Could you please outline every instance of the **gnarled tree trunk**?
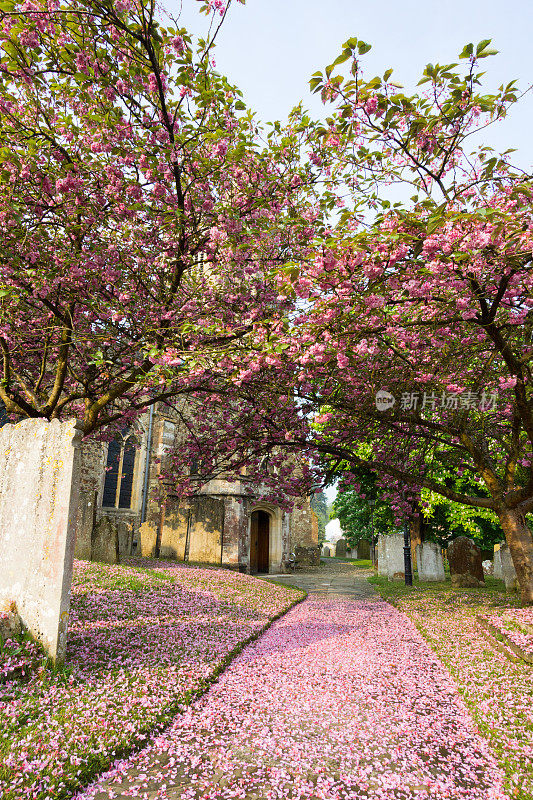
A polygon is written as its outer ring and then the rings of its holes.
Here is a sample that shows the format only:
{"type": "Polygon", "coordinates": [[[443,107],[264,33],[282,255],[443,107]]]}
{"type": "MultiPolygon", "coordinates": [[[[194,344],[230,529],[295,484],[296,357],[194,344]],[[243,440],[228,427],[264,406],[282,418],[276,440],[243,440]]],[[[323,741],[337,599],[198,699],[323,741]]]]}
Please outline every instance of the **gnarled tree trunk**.
{"type": "Polygon", "coordinates": [[[507,541],[515,568],[520,589],[521,598],[524,603],[533,604],[533,535],[526,521],[524,514],[518,510],[505,507],[496,510],[507,541]]]}

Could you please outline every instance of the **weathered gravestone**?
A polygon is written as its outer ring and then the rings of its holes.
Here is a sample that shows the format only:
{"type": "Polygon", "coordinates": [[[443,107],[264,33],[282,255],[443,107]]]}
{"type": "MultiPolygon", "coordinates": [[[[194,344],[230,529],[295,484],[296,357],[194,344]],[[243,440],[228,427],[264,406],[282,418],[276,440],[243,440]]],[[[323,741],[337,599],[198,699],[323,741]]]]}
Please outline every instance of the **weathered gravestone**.
{"type": "Polygon", "coordinates": [[[108,517],[102,517],[93,529],[92,537],[91,560],[94,561],[109,564],[116,564],[119,560],[119,537],[117,527],[108,517]]]}
{"type": "Polygon", "coordinates": [[[488,575],[492,576],[494,572],[494,565],[492,560],[487,559],[482,562],[482,564],[484,575],[488,575]]]}
{"type": "Polygon", "coordinates": [[[356,558],[366,560],[370,559],[370,542],[365,539],[361,539],[358,543],[357,547],[357,551],[356,558]]]}
{"type": "Polygon", "coordinates": [[[157,539],[157,531],[149,522],[145,522],[140,526],[138,535],[141,554],[142,557],[148,557],[150,558],[155,556],[155,551],[157,539]]]}
{"type": "Polygon", "coordinates": [[[96,523],[97,492],[94,490],[82,490],[79,495],[79,499],[77,512],[76,529],[75,558],[82,560],[91,560],[92,540],[92,533],[96,523]]]}
{"type": "Polygon", "coordinates": [[[404,538],[402,534],[391,534],[384,536],[379,536],[378,543],[378,575],[386,576],[390,580],[403,580],[405,576],[404,545],[404,538]]]}
{"type": "Polygon", "coordinates": [[[494,546],[494,562],[493,577],[497,579],[503,580],[502,562],[501,555],[501,546],[505,543],[503,542],[494,546]]]}
{"type": "Polygon", "coordinates": [[[502,578],[504,581],[506,590],[516,590],[518,587],[516,570],[515,569],[509,547],[507,543],[503,543],[500,548],[499,552],[500,554],[502,578]]]}
{"type": "Polygon", "coordinates": [[[325,557],[329,557],[331,556],[331,552],[329,547],[324,546],[322,550],[322,556],[325,557]]]}
{"type": "Polygon", "coordinates": [[[386,541],[387,573],[389,580],[404,580],[405,576],[404,543],[404,538],[402,534],[391,534],[385,537],[386,541]]]}
{"type": "Polygon", "coordinates": [[[380,535],[378,538],[377,548],[378,568],[378,575],[381,576],[388,577],[388,569],[386,549],[386,536],[380,535]]]}
{"type": "Polygon", "coordinates": [[[187,539],[187,534],[188,528],[194,529],[195,519],[196,503],[191,509],[185,504],[180,505],[179,498],[172,496],[168,496],[166,500],[162,526],[161,538],[160,555],[165,558],[171,558],[183,561],[185,556],[185,550],[187,539]]]}
{"type": "Polygon", "coordinates": [[[484,576],[483,572],[481,550],[471,538],[461,536],[451,542],[447,549],[448,559],[451,575],[452,585],[465,588],[484,585],[484,576]]]}
{"type": "Polygon", "coordinates": [[[133,525],[129,524],[122,520],[120,520],[115,523],[118,536],[118,548],[120,559],[129,557],[132,555],[133,547],[133,525]]]}
{"type": "Polygon", "coordinates": [[[24,627],[41,642],[52,659],[60,663],[65,657],[75,539],[75,526],[79,495],[81,430],[75,420],[62,422],[31,418],[14,425],[7,424],[0,428],[0,610],[17,612],[24,627]]]}
{"type": "Polygon", "coordinates": [[[419,581],[445,581],[445,574],[443,558],[440,546],[433,542],[424,542],[416,546],[416,552],[418,575],[419,581]]]}
{"type": "Polygon", "coordinates": [[[347,549],[346,541],[343,537],[336,542],[335,551],[335,556],[338,558],[345,558],[347,549]]]}

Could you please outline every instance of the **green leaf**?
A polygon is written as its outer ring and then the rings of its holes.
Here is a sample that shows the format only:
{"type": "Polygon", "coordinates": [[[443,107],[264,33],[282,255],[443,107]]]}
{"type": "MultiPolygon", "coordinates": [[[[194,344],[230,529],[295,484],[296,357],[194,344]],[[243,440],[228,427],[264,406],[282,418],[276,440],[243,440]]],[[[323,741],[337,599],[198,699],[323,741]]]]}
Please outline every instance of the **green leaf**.
{"type": "Polygon", "coordinates": [[[459,58],[470,58],[473,54],[473,50],[474,48],[473,43],[469,43],[464,47],[462,52],[460,53],[459,58]]]}
{"type": "Polygon", "coordinates": [[[477,58],[483,58],[494,55],[496,55],[500,52],[497,49],[493,48],[488,48],[478,54],[477,53],[477,58]]]}
{"type": "Polygon", "coordinates": [[[483,40],[477,45],[476,50],[476,55],[478,55],[490,44],[492,40],[490,39],[486,39],[484,40],[483,40]]]}

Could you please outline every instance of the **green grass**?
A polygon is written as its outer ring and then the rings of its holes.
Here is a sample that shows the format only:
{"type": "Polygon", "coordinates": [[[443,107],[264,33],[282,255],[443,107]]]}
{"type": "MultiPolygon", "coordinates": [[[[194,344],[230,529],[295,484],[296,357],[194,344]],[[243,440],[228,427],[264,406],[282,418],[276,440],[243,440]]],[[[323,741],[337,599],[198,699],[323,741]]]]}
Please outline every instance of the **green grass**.
{"type": "Polygon", "coordinates": [[[482,597],[485,603],[487,594],[497,597],[503,602],[510,599],[514,605],[517,599],[517,594],[513,592],[506,593],[504,582],[487,575],[485,579],[485,587],[469,589],[453,587],[449,580],[440,582],[420,582],[415,572],[413,579],[413,586],[406,586],[403,581],[391,581],[383,576],[373,575],[366,579],[374,586],[386,600],[393,600],[414,595],[421,592],[437,597],[439,594],[452,593],[456,595],[467,597],[475,603],[476,596],[482,597]]]}
{"type": "Polygon", "coordinates": [[[372,568],[372,561],[369,559],[346,559],[346,562],[352,564],[357,567],[366,569],[368,568],[372,568]]]}

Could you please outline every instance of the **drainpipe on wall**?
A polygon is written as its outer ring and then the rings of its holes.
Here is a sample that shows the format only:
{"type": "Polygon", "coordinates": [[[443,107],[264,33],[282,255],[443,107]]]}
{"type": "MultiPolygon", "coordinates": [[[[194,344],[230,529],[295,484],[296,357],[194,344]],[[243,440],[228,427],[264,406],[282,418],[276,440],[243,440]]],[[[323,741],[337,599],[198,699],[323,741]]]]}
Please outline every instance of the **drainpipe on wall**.
{"type": "Polygon", "coordinates": [[[152,439],[154,408],[155,403],[150,406],[149,426],[148,431],[146,452],[145,461],[143,481],[141,517],[141,524],[146,521],[147,501],[148,492],[149,472],[150,458],[152,439]]]}

